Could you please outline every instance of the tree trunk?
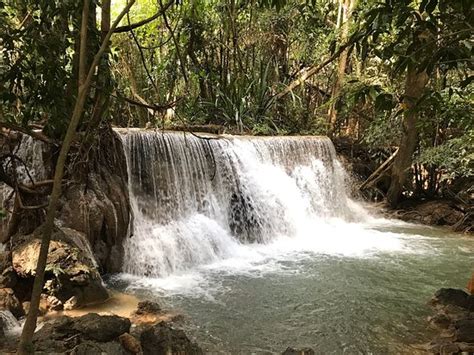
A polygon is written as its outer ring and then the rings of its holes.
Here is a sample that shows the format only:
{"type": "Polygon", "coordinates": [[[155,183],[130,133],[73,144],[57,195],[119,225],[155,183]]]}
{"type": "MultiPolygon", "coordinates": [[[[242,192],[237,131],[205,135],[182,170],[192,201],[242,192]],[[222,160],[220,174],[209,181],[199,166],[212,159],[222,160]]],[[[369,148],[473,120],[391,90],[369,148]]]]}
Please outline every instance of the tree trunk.
{"type": "Polygon", "coordinates": [[[416,107],[417,102],[422,95],[429,79],[426,71],[419,72],[413,64],[408,67],[405,85],[405,93],[403,101],[404,110],[402,132],[402,136],[398,152],[392,168],[391,183],[387,195],[387,200],[392,207],[396,206],[400,199],[406,179],[408,171],[412,165],[412,157],[418,142],[417,124],[418,114],[416,107]]]}
{"type": "MultiPolygon", "coordinates": [[[[51,235],[54,227],[54,220],[61,192],[61,185],[64,172],[64,168],[71,144],[75,136],[77,127],[81,118],[88,93],[95,73],[95,69],[109,44],[109,40],[114,30],[136,0],[131,0],[117,18],[107,35],[104,39],[100,48],[95,56],[86,77],[84,70],[80,73],[85,76],[79,78],[79,82],[83,83],[79,88],[78,95],[71,118],[58,158],[55,170],[53,186],[45,222],[42,228],[42,239],[40,251],[38,258],[29,311],[23,328],[17,353],[21,355],[34,353],[32,339],[36,326],[39,304],[43,286],[51,235]]],[[[90,0],[85,0],[82,16],[81,35],[80,65],[87,60],[86,53],[82,48],[86,43],[88,15],[90,0]]]]}
{"type": "MultiPolygon", "coordinates": [[[[337,71],[331,97],[333,101],[329,109],[328,113],[330,126],[330,130],[331,134],[335,132],[337,117],[337,111],[336,106],[338,98],[340,94],[345,74],[347,63],[348,53],[348,49],[345,49],[341,54],[339,58],[337,71]]],[[[339,19],[338,15],[338,25],[342,26],[339,40],[342,44],[346,42],[349,34],[350,19],[353,9],[356,4],[356,0],[341,0],[340,7],[342,10],[342,25],[339,19]]]]}

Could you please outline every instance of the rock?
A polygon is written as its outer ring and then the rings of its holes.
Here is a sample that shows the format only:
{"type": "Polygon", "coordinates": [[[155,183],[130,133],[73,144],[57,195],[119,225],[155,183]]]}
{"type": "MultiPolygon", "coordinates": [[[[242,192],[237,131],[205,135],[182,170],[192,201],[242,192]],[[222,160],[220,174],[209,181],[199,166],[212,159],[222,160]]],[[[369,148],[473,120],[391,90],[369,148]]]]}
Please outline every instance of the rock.
{"type": "Polygon", "coordinates": [[[461,352],[472,353],[474,353],[474,343],[457,343],[458,346],[461,352]]]}
{"type": "Polygon", "coordinates": [[[133,354],[141,354],[142,352],[142,348],[140,343],[138,339],[128,333],[123,334],[119,336],[119,341],[121,345],[122,345],[124,349],[133,354]]]}
{"type": "Polygon", "coordinates": [[[16,286],[17,280],[17,276],[12,266],[10,266],[6,268],[0,274],[0,288],[13,288],[16,286]]]}
{"type": "Polygon", "coordinates": [[[137,309],[135,313],[139,315],[148,314],[157,314],[161,312],[162,310],[161,306],[156,302],[145,300],[147,301],[142,301],[138,303],[138,305],[137,309]]]}
{"type": "Polygon", "coordinates": [[[70,353],[72,355],[105,355],[103,354],[110,355],[130,355],[130,353],[123,349],[120,343],[116,341],[104,343],[99,343],[91,341],[85,341],[76,346],[70,353]]]}
{"type": "Polygon", "coordinates": [[[41,328],[33,334],[33,342],[36,352],[54,352],[63,353],[79,344],[80,340],[80,333],[73,328],[74,322],[73,318],[65,316],[61,316],[51,321],[45,322],[41,328]]]}
{"type": "Polygon", "coordinates": [[[466,343],[474,342],[474,319],[462,319],[454,322],[455,334],[455,341],[462,342],[468,342],[466,343]]]}
{"type": "Polygon", "coordinates": [[[20,317],[24,315],[24,311],[21,304],[15,295],[13,290],[9,288],[4,288],[0,289],[0,310],[9,310],[16,318],[20,317]]]}
{"type": "Polygon", "coordinates": [[[435,293],[435,295],[430,302],[431,305],[435,307],[444,306],[454,306],[468,310],[473,309],[474,311],[474,296],[469,295],[465,292],[463,290],[450,288],[442,288],[435,293]]]}
{"type": "MultiPolygon", "coordinates": [[[[55,228],[50,245],[46,269],[44,292],[52,298],[48,298],[49,308],[56,310],[63,309],[63,304],[74,297],[75,302],[67,305],[77,307],[106,300],[109,296],[96,267],[91,253],[87,251],[87,244],[82,233],[66,228],[55,228]]],[[[40,247],[41,227],[30,235],[24,236],[18,235],[12,236],[12,262],[14,271],[21,277],[20,282],[26,282],[33,279],[40,247]]]]}
{"type": "Polygon", "coordinates": [[[99,354],[103,353],[110,354],[124,354],[126,353],[118,341],[119,336],[130,331],[130,321],[126,318],[115,316],[102,316],[92,313],[76,318],[62,316],[46,323],[34,334],[33,341],[36,351],[55,352],[63,353],[73,349],[75,354],[99,354]]]}
{"type": "Polygon", "coordinates": [[[127,318],[121,317],[114,315],[104,315],[102,316],[94,313],[90,313],[83,316],[76,318],[74,324],[74,329],[82,333],[85,338],[102,342],[107,342],[116,339],[121,335],[130,331],[131,321],[127,318]]]}
{"type": "Polygon", "coordinates": [[[440,346],[439,349],[440,354],[457,354],[460,350],[459,346],[455,343],[448,343],[440,346]]]}
{"type": "Polygon", "coordinates": [[[1,251],[0,254],[0,272],[7,268],[11,266],[11,257],[9,252],[7,251],[1,251]]]}
{"type": "Polygon", "coordinates": [[[161,322],[157,324],[147,328],[140,334],[140,340],[144,355],[169,354],[203,354],[203,352],[198,345],[192,342],[186,335],[183,330],[175,329],[165,322],[161,322]]]}
{"type": "Polygon", "coordinates": [[[451,318],[444,314],[436,314],[435,316],[431,317],[428,318],[429,323],[435,327],[441,329],[448,329],[452,321],[451,318]]]}
{"type": "Polygon", "coordinates": [[[0,339],[4,337],[5,337],[6,330],[6,326],[4,320],[2,319],[4,318],[0,316],[0,339]]]}
{"type": "Polygon", "coordinates": [[[14,288],[16,284],[17,279],[15,271],[13,269],[11,261],[11,253],[7,251],[2,251],[0,254],[0,288],[14,288]]]}
{"type": "Polygon", "coordinates": [[[297,349],[289,347],[281,354],[286,355],[313,355],[315,354],[314,350],[310,348],[305,348],[297,349]]]}
{"type": "Polygon", "coordinates": [[[87,173],[76,179],[82,182],[68,186],[63,193],[58,211],[57,218],[63,226],[76,230],[85,234],[101,271],[108,273],[120,272],[124,255],[123,242],[129,235],[130,211],[130,202],[128,194],[128,176],[126,159],[120,138],[111,129],[104,129],[100,134],[99,146],[94,146],[91,150],[88,158],[89,162],[87,173]]]}

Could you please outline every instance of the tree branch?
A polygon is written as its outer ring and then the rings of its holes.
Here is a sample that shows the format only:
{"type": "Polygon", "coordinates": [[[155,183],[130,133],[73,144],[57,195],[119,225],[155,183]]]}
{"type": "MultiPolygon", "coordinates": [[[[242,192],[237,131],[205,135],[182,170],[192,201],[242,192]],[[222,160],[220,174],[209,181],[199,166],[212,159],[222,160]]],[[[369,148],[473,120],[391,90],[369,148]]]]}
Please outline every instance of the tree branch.
{"type": "Polygon", "coordinates": [[[344,44],[332,55],[327,59],[320,64],[313,66],[302,74],[299,78],[290,83],[284,90],[277,94],[272,97],[269,102],[275,101],[283,97],[289,93],[297,87],[304,83],[307,79],[316,74],[329,64],[338,58],[343,51],[355,42],[351,40],[344,44]]]}
{"type": "Polygon", "coordinates": [[[41,132],[34,131],[8,122],[2,121],[0,121],[0,128],[4,128],[22,133],[30,136],[35,139],[42,141],[48,144],[56,144],[41,132]]]}
{"type": "Polygon", "coordinates": [[[167,4],[162,7],[161,8],[157,13],[150,17],[139,22],[125,26],[121,26],[114,29],[114,33],[120,33],[127,32],[147,24],[158,18],[162,16],[165,11],[166,11],[174,4],[175,0],[170,0],[167,4]]]}

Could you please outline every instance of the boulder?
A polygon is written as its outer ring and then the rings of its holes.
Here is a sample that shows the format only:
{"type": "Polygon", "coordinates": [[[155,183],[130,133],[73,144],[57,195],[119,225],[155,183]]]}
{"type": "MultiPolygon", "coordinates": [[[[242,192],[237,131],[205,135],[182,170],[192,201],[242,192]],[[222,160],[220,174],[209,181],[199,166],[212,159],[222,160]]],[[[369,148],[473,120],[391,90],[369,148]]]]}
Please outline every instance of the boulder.
{"type": "Polygon", "coordinates": [[[120,272],[124,255],[123,240],[129,236],[129,227],[131,212],[128,188],[128,175],[126,159],[120,138],[111,129],[106,129],[101,132],[98,144],[91,149],[89,156],[89,162],[86,169],[78,174],[84,175],[77,178],[80,182],[69,186],[65,190],[61,198],[57,219],[61,221],[61,225],[78,231],[85,234],[101,272],[109,273],[120,272]]]}
{"type": "Polygon", "coordinates": [[[474,318],[472,319],[461,319],[454,322],[455,333],[455,341],[461,342],[474,343],[474,318]]]}
{"type": "Polygon", "coordinates": [[[145,300],[147,301],[142,301],[138,303],[138,306],[136,311],[134,312],[138,315],[149,314],[158,314],[162,311],[162,307],[156,302],[145,300]]]}
{"type": "Polygon", "coordinates": [[[13,290],[9,288],[3,288],[1,289],[0,290],[0,310],[7,310],[11,312],[14,316],[18,318],[24,315],[24,311],[21,304],[15,295],[13,290]]]}
{"type": "MultiPolygon", "coordinates": [[[[88,252],[83,234],[68,228],[55,228],[50,245],[46,269],[44,292],[48,295],[49,308],[56,310],[62,309],[64,303],[75,297],[74,307],[79,307],[88,304],[104,301],[109,297],[95,264],[92,254],[88,252]]],[[[12,239],[12,261],[13,267],[21,282],[26,282],[33,279],[40,248],[41,227],[30,235],[24,236],[15,235],[12,239]]]]}
{"type": "Polygon", "coordinates": [[[468,294],[462,290],[458,289],[448,288],[442,288],[436,292],[434,296],[430,302],[430,304],[436,308],[449,306],[453,306],[467,310],[474,310],[474,296],[468,294]]]}
{"type": "Polygon", "coordinates": [[[133,336],[128,333],[123,334],[119,336],[119,341],[121,345],[122,345],[124,349],[133,354],[141,354],[143,353],[141,345],[139,340],[133,336]]]}
{"type": "Polygon", "coordinates": [[[99,315],[94,313],[90,313],[75,319],[73,329],[74,329],[81,333],[84,338],[101,342],[106,342],[111,341],[117,338],[121,335],[130,331],[131,324],[129,319],[113,315],[99,315]]]}
{"type": "Polygon", "coordinates": [[[183,330],[174,328],[170,325],[164,322],[159,323],[147,328],[140,334],[140,340],[144,355],[171,354],[203,354],[203,352],[198,345],[191,341],[186,335],[183,330]]]}
{"type": "Polygon", "coordinates": [[[92,313],[76,318],[62,316],[46,323],[34,334],[33,341],[36,351],[54,352],[63,353],[68,352],[72,350],[74,354],[126,354],[118,339],[119,336],[130,331],[130,321],[126,318],[115,316],[102,316],[92,313]]]}
{"type": "Polygon", "coordinates": [[[131,355],[126,349],[125,350],[119,342],[115,341],[104,343],[100,343],[89,341],[84,341],[79,344],[70,351],[69,354],[74,355],[131,355]]]}

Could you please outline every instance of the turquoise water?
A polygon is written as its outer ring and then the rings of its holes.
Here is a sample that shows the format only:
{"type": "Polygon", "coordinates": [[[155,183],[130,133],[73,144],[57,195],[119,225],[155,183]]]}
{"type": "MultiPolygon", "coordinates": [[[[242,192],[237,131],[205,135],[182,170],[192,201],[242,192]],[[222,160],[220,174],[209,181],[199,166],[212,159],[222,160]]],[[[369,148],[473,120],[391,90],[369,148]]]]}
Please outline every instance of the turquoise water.
{"type": "Polygon", "coordinates": [[[474,239],[440,229],[410,225],[395,221],[377,220],[367,224],[345,224],[341,229],[335,225],[334,233],[326,229],[314,231],[314,241],[285,239],[266,245],[243,246],[246,251],[233,258],[197,267],[186,272],[162,278],[149,278],[121,275],[110,280],[111,286],[135,294],[142,298],[155,299],[182,312],[187,320],[184,325],[190,335],[196,339],[205,350],[213,352],[250,353],[265,353],[280,352],[289,347],[311,347],[319,353],[371,353],[378,354],[415,352],[418,344],[428,341],[431,334],[425,319],[430,313],[427,303],[437,289],[444,287],[465,287],[474,265],[474,239]]]}

